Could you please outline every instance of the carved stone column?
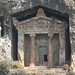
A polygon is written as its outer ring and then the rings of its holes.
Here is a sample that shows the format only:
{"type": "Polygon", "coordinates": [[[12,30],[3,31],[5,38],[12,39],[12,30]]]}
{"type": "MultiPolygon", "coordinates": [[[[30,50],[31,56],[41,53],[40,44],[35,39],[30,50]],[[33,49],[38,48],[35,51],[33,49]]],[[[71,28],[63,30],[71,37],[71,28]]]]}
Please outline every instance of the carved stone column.
{"type": "Polygon", "coordinates": [[[19,31],[18,32],[18,61],[21,62],[24,66],[24,34],[19,31]]]}
{"type": "Polygon", "coordinates": [[[31,38],[31,61],[30,66],[35,66],[35,34],[30,34],[31,38]]]}
{"type": "Polygon", "coordinates": [[[52,35],[48,35],[49,37],[49,52],[48,63],[48,67],[53,67],[52,55],[52,39],[53,33],[52,35]]]}

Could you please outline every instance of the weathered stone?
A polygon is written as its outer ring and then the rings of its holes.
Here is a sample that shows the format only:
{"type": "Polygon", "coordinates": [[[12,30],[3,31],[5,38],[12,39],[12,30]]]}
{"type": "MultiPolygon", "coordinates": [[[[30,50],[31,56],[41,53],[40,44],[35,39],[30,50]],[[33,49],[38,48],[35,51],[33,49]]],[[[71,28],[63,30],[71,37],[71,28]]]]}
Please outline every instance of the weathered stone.
{"type": "Polygon", "coordinates": [[[0,47],[0,60],[9,59],[11,60],[12,56],[11,58],[11,42],[8,37],[6,38],[1,38],[0,41],[1,41],[0,44],[1,42],[0,47]]]}
{"type": "Polygon", "coordinates": [[[52,51],[52,38],[49,37],[49,56],[48,67],[53,67],[53,62],[52,59],[53,61],[52,56],[53,58],[52,51]]]}
{"type": "Polygon", "coordinates": [[[58,52],[56,56],[58,56],[59,54],[58,61],[59,65],[63,64],[64,62],[65,64],[65,49],[66,51],[65,46],[65,37],[66,33],[65,29],[69,28],[68,27],[67,23],[63,21],[63,22],[60,20],[53,19],[45,16],[45,14],[43,10],[44,9],[38,9],[37,16],[30,19],[18,22],[16,18],[13,18],[13,22],[15,26],[18,31],[18,61],[19,59],[22,63],[23,64],[27,64],[27,67],[28,65],[27,63],[29,63],[30,66],[37,65],[35,64],[42,65],[44,64],[45,57],[43,56],[47,56],[46,57],[48,56],[48,62],[47,60],[45,61],[49,63],[48,64],[49,68],[50,67],[56,66],[54,65],[56,62],[55,60],[53,65],[54,56],[53,54],[54,52],[53,53],[54,48],[56,53],[56,50],[54,46],[56,44],[57,46],[57,43],[53,44],[52,45],[52,40],[54,40],[52,37],[56,34],[60,35],[57,37],[57,38],[60,43],[60,49],[59,47],[58,52]],[[39,52],[35,50],[38,50],[38,47],[41,51],[42,50],[48,49],[48,53],[46,50],[46,54],[44,54],[45,50],[44,52],[40,51],[40,53],[42,56],[39,57],[38,55],[40,55],[38,54],[37,55],[36,57],[36,52],[37,53],[39,53],[39,52]],[[28,40],[25,36],[26,35],[30,35],[31,41],[28,42],[30,42],[28,46],[27,42],[28,40]],[[30,64],[29,61],[28,59],[26,63],[26,55],[28,54],[31,54],[30,55],[30,61],[31,59],[30,64]],[[38,39],[34,39],[36,38],[35,34],[36,36],[38,33],[38,39]],[[49,44],[48,41],[46,39],[49,39],[49,44]],[[47,38],[49,35],[50,39],[48,38],[47,38]],[[47,34],[46,36],[43,34],[47,34]],[[39,47],[37,46],[38,44],[39,46],[39,47]],[[25,52],[26,52],[28,53],[26,54],[25,52]],[[40,41],[37,40],[39,39],[40,41]],[[30,49],[29,47],[30,44],[30,49]],[[42,37],[43,35],[44,37],[42,37]],[[45,36],[46,38],[44,38],[45,36]],[[26,38],[26,40],[24,39],[26,38]],[[47,46],[46,44],[47,42],[47,46]],[[41,39],[42,38],[44,39],[41,39]],[[37,43],[38,42],[40,43],[37,43]]]}
{"type": "MultiPolygon", "coordinates": [[[[67,13],[69,16],[69,24],[70,32],[69,30],[70,34],[70,38],[71,46],[72,53],[74,53],[75,47],[75,36],[74,38],[75,32],[75,26],[74,28],[75,24],[75,1],[73,0],[60,0],[62,1],[58,0],[32,0],[34,1],[30,0],[0,0],[0,8],[1,12],[0,15],[4,15],[5,19],[4,20],[4,24],[5,28],[7,24],[7,26],[9,31],[10,36],[9,34],[9,37],[11,37],[11,41],[13,41],[12,37],[11,33],[12,35],[12,32],[14,32],[12,29],[12,22],[11,21],[13,20],[7,21],[8,16],[9,18],[10,16],[10,14],[25,10],[31,8],[32,10],[33,7],[41,5],[42,6],[47,7],[51,9],[56,10],[63,13],[67,13]]],[[[32,32],[30,30],[32,27],[33,26],[25,27],[27,26],[23,27],[17,27],[17,29],[24,28],[29,29],[28,31],[32,32]]],[[[38,26],[38,28],[42,27],[42,25],[40,26],[38,26]]],[[[48,28],[48,26],[43,28],[46,28],[44,29],[48,28]]],[[[11,50],[15,50],[14,49],[12,46],[13,49],[11,50]]],[[[27,14],[27,16],[29,12],[30,13],[29,11],[27,14]]],[[[19,16],[22,14],[18,15],[19,16]]],[[[48,30],[43,30],[46,31],[48,30]]],[[[5,31],[7,31],[6,29],[5,31]]],[[[6,34],[8,35],[8,33],[6,34]]]]}
{"type": "Polygon", "coordinates": [[[19,50],[18,53],[18,57],[19,63],[20,61],[23,65],[24,67],[24,51],[23,50],[19,50]]]}

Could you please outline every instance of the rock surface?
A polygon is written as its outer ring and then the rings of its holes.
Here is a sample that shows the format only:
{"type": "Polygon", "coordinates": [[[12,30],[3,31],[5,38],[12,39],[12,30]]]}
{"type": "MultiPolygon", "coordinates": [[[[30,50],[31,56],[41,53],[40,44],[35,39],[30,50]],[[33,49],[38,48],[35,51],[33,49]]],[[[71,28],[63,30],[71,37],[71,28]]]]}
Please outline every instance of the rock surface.
{"type": "MultiPolygon", "coordinates": [[[[69,1],[65,0],[60,0],[62,1],[58,0],[54,1],[56,0],[35,0],[37,1],[33,0],[0,0],[0,4],[4,4],[5,4],[4,8],[3,5],[0,7],[3,8],[7,11],[8,12],[4,13],[6,17],[5,20],[6,22],[8,18],[9,19],[11,18],[6,16],[8,16],[13,13],[25,10],[29,8],[33,8],[34,6],[38,6],[39,5],[47,7],[55,10],[60,11],[60,12],[69,14],[69,24],[70,28],[69,26],[70,32],[70,38],[72,46],[72,51],[74,51],[75,49],[75,37],[74,39],[75,35],[75,19],[74,21],[75,17],[75,12],[74,14],[75,10],[75,1],[73,0],[67,0],[69,1]]],[[[9,23],[10,23],[9,21],[7,25],[11,26],[10,25],[9,23]]],[[[1,10],[4,11],[3,9],[1,10]]]]}
{"type": "Polygon", "coordinates": [[[8,59],[11,60],[11,42],[8,37],[4,38],[0,38],[0,42],[1,40],[0,45],[0,60],[8,59]]]}
{"type": "MultiPolygon", "coordinates": [[[[74,54],[75,48],[75,0],[0,0],[0,5],[1,13],[0,14],[5,16],[5,20],[4,18],[5,23],[4,24],[9,27],[8,29],[10,32],[8,33],[11,34],[11,27],[10,19],[9,15],[13,13],[25,10],[29,8],[33,8],[35,6],[41,5],[55,10],[60,11],[60,12],[69,14],[69,24],[70,36],[70,40],[71,44],[72,54],[74,54]]],[[[5,51],[4,49],[4,53],[6,50],[7,48],[4,47],[5,51]]],[[[2,42],[6,40],[1,39],[4,40],[2,42]]],[[[9,51],[6,52],[7,54],[8,52],[9,51]]],[[[5,46],[7,47],[8,45],[5,46]]],[[[8,35],[10,36],[12,35],[8,35]]],[[[7,42],[5,43],[7,44],[7,42]]],[[[73,57],[72,59],[74,59],[73,57]]]]}

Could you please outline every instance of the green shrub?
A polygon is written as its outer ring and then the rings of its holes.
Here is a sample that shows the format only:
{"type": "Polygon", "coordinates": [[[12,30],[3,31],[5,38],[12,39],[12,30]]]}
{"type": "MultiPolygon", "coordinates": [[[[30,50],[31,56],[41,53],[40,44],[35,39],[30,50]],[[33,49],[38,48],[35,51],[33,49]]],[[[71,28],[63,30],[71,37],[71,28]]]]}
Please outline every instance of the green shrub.
{"type": "Polygon", "coordinates": [[[23,64],[17,61],[13,61],[12,63],[12,67],[18,69],[18,68],[23,69],[25,67],[22,65],[23,64]]]}
{"type": "Polygon", "coordinates": [[[9,73],[12,75],[28,75],[26,72],[26,71],[20,69],[16,70],[18,69],[14,69],[13,72],[9,73]]]}
{"type": "Polygon", "coordinates": [[[47,75],[54,75],[54,73],[49,71],[45,71],[44,74],[47,75]]]}
{"type": "Polygon", "coordinates": [[[11,61],[7,60],[3,60],[5,61],[0,61],[0,75],[7,75],[9,71],[9,69],[11,65],[11,61]]]}

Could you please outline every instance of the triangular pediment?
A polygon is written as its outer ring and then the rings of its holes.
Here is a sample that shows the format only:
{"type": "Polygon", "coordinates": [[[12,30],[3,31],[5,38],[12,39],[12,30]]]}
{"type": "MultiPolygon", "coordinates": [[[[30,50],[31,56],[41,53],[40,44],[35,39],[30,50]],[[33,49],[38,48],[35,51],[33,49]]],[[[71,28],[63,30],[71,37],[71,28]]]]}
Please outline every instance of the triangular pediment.
{"type": "Polygon", "coordinates": [[[20,25],[24,25],[37,24],[51,24],[51,22],[53,26],[53,23],[56,24],[54,23],[61,24],[63,23],[63,21],[53,18],[47,17],[45,14],[43,9],[41,8],[39,9],[38,10],[36,16],[32,18],[25,20],[19,22],[16,18],[13,17],[13,21],[15,26],[18,25],[16,26],[20,25]]]}
{"type": "MultiPolygon", "coordinates": [[[[16,12],[10,15],[13,17],[16,17],[17,19],[25,17],[28,15],[31,15],[29,14],[37,12],[38,9],[41,8],[46,11],[47,11],[51,14],[57,15],[61,17],[65,17],[63,18],[68,19],[69,17],[69,15],[65,13],[60,12],[56,10],[52,9],[51,8],[40,5],[36,5],[38,6],[34,6],[31,8],[25,9],[21,11],[16,12]]],[[[22,20],[21,19],[21,21],[22,21],[22,20]]]]}
{"type": "Polygon", "coordinates": [[[30,19],[19,22],[17,23],[20,25],[26,25],[30,23],[30,24],[34,22],[34,24],[48,24],[53,23],[51,24],[55,23],[62,24],[63,22],[59,20],[50,18],[43,16],[38,16],[40,17],[35,17],[30,19]]]}

